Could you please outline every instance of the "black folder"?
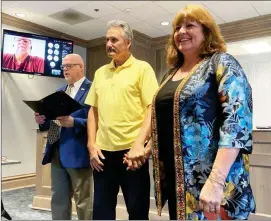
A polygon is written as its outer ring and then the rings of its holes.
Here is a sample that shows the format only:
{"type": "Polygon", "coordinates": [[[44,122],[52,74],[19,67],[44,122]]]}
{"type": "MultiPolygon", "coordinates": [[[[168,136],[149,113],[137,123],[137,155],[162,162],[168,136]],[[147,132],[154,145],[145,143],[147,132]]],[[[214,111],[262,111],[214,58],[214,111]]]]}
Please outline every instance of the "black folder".
{"type": "Polygon", "coordinates": [[[45,115],[46,119],[51,120],[55,120],[57,117],[62,116],[66,116],[82,108],[83,108],[83,106],[64,92],[65,91],[58,91],[43,98],[43,99],[36,101],[29,101],[23,100],[23,102],[29,106],[33,111],[38,113],[41,115],[45,115]]]}

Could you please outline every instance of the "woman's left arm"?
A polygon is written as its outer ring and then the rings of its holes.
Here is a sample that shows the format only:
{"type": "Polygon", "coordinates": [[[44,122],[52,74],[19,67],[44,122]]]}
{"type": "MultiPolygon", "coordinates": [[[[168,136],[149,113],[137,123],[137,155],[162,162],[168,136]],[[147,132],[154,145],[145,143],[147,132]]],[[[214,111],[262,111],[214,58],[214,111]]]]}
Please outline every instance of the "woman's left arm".
{"type": "Polygon", "coordinates": [[[221,56],[216,73],[217,77],[219,81],[218,86],[218,93],[221,109],[221,116],[219,116],[221,123],[219,130],[220,137],[218,145],[218,150],[215,161],[213,165],[212,170],[205,184],[202,189],[200,196],[200,207],[206,212],[213,212],[220,213],[220,205],[223,198],[223,188],[227,176],[240,151],[243,153],[252,153],[252,91],[245,74],[238,62],[229,54],[225,54],[221,56]]]}
{"type": "Polygon", "coordinates": [[[208,178],[201,191],[200,196],[200,208],[207,212],[215,213],[219,214],[220,212],[220,207],[223,197],[223,190],[225,181],[230,169],[236,158],[239,153],[240,149],[236,148],[220,148],[217,153],[217,155],[211,172],[208,178]]]}

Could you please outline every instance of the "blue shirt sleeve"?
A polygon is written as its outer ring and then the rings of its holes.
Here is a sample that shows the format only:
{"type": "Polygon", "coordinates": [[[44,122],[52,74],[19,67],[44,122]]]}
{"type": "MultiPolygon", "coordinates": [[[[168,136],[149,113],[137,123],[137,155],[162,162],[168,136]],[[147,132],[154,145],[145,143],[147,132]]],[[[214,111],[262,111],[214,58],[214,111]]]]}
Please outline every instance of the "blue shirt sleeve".
{"type": "Polygon", "coordinates": [[[218,93],[221,106],[222,113],[222,122],[220,128],[220,133],[219,148],[238,148],[242,149],[243,153],[251,153],[252,151],[252,106],[252,91],[251,87],[243,70],[241,66],[236,59],[232,56],[228,54],[223,54],[220,59],[219,63],[217,67],[216,74],[221,77],[218,84],[218,93]]]}

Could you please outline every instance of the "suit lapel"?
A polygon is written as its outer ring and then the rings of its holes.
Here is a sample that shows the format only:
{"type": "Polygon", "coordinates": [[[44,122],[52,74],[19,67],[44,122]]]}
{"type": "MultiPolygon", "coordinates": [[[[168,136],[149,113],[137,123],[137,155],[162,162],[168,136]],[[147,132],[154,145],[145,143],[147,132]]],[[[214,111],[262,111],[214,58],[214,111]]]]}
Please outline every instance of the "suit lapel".
{"type": "Polygon", "coordinates": [[[73,98],[77,101],[81,101],[80,100],[84,94],[85,94],[89,87],[89,83],[87,79],[85,79],[81,86],[76,94],[75,98],[73,98]]]}

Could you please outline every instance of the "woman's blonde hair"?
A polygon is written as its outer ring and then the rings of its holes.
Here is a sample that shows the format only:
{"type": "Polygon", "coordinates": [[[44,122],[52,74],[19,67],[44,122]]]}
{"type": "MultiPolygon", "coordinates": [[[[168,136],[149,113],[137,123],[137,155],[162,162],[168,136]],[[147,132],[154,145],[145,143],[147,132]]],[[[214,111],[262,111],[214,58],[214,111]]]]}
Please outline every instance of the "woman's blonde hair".
{"type": "Polygon", "coordinates": [[[197,22],[202,25],[205,39],[201,47],[200,53],[200,57],[204,57],[209,56],[217,52],[226,52],[226,45],[223,37],[220,31],[219,27],[216,23],[214,19],[210,14],[204,7],[197,5],[189,4],[180,11],[175,17],[172,23],[172,35],[171,35],[166,48],[167,50],[167,63],[169,67],[175,67],[183,65],[183,55],[178,49],[175,44],[174,39],[174,35],[176,26],[183,23],[185,21],[193,21],[197,22]]]}

